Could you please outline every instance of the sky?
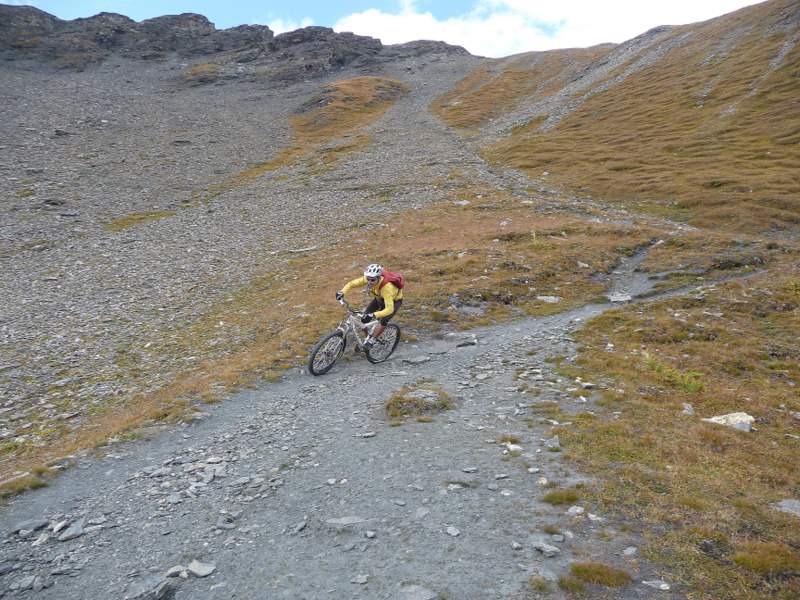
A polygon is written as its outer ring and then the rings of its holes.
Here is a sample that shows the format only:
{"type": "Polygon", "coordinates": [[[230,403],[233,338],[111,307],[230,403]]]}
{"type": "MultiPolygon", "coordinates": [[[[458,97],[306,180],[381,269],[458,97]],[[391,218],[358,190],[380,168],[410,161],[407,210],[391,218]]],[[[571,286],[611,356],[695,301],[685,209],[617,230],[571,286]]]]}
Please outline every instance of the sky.
{"type": "Polygon", "coordinates": [[[0,3],[34,6],[64,19],[87,17],[104,11],[124,14],[138,21],[166,14],[193,12],[205,15],[220,29],[243,24],[266,24],[278,34],[309,25],[318,25],[378,38],[385,44],[399,43],[421,39],[441,40],[463,46],[476,55],[498,57],[527,51],[589,46],[607,42],[623,42],[655,26],[685,24],[709,19],[755,3],[751,0],[366,0],[241,0],[0,0],[0,3]]]}

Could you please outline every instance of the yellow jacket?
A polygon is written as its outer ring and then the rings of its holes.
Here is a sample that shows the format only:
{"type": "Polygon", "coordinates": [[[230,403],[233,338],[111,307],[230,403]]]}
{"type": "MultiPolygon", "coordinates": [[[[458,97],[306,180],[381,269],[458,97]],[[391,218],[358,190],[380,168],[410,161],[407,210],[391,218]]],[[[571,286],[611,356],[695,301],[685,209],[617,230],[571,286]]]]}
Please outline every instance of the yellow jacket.
{"type": "MultiPolygon", "coordinates": [[[[402,289],[398,289],[394,284],[388,283],[381,288],[380,287],[384,279],[382,275],[377,283],[368,289],[372,296],[383,299],[385,307],[380,311],[373,313],[377,320],[394,313],[394,300],[402,300],[403,296],[402,289]]],[[[366,286],[368,283],[364,275],[349,282],[340,290],[345,294],[351,289],[366,286]]]]}

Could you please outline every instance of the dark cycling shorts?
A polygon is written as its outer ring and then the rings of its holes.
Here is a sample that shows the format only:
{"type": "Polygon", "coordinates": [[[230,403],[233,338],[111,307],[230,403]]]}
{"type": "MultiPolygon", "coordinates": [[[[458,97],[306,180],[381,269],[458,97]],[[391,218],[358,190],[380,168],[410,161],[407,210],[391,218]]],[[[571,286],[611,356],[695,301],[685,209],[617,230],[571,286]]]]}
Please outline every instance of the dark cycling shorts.
{"type": "MultiPolygon", "coordinates": [[[[383,298],[374,298],[365,309],[365,312],[372,313],[385,309],[385,303],[383,298]]],[[[402,300],[394,300],[394,312],[380,319],[380,323],[384,326],[387,325],[401,307],[402,303],[402,300]]]]}

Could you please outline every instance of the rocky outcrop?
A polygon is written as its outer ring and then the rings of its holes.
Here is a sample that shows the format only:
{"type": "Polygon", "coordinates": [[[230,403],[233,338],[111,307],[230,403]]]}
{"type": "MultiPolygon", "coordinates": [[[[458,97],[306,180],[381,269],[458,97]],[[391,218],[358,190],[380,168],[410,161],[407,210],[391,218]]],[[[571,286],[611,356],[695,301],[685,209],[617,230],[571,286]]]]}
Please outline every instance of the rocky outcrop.
{"type": "Polygon", "coordinates": [[[190,13],[160,17],[138,22],[120,14],[102,13],[88,18],[64,21],[35,8],[0,5],[0,54],[7,60],[25,58],[49,62],[56,66],[81,69],[104,60],[113,53],[136,58],[161,58],[170,53],[191,57],[235,50],[244,51],[251,50],[264,51],[275,35],[268,27],[260,25],[247,25],[219,31],[205,16],[190,13]]]}
{"type": "Polygon", "coordinates": [[[292,81],[350,66],[358,67],[394,60],[432,54],[469,54],[463,48],[436,41],[421,41],[385,47],[378,39],[347,33],[338,33],[327,27],[308,27],[276,36],[266,25],[244,25],[219,31],[205,16],[191,13],[165,16],[137,22],[125,16],[112,13],[101,13],[92,17],[65,21],[36,8],[0,5],[0,57],[7,60],[28,59],[63,68],[82,69],[103,61],[113,54],[140,59],[163,59],[173,53],[188,59],[208,57],[208,62],[232,65],[247,63],[261,64],[270,79],[292,81]]]}

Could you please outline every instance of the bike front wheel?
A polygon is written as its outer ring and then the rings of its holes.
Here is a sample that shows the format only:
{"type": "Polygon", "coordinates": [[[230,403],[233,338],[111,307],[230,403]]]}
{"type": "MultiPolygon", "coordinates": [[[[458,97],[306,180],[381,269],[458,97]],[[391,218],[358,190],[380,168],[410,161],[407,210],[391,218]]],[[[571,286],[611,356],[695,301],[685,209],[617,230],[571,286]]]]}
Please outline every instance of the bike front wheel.
{"type": "Polygon", "coordinates": [[[309,358],[308,369],[311,374],[316,376],[324,374],[328,372],[342,355],[345,349],[346,342],[342,331],[337,330],[324,337],[316,344],[312,350],[309,358]]]}
{"type": "Polygon", "coordinates": [[[366,357],[370,363],[379,363],[388,359],[396,348],[400,340],[400,328],[396,325],[392,324],[388,324],[384,330],[379,340],[376,340],[374,344],[370,349],[366,351],[366,357]]]}

